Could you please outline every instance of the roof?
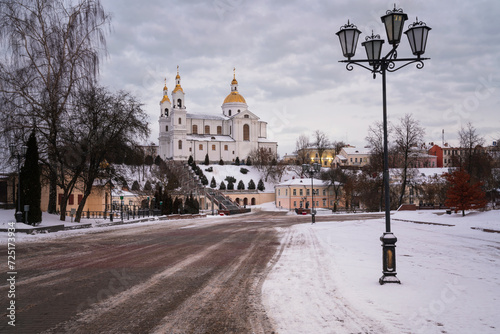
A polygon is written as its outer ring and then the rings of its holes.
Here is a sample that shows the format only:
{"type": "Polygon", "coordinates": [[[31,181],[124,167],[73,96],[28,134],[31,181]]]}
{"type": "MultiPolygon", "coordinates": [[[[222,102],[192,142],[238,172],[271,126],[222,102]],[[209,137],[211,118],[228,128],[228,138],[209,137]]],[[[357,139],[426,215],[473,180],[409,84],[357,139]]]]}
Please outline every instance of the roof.
{"type": "Polygon", "coordinates": [[[186,136],[187,141],[188,140],[195,141],[212,141],[229,142],[233,142],[235,141],[231,136],[227,135],[223,135],[203,134],[190,134],[186,136]]]}
{"type": "Polygon", "coordinates": [[[226,120],[229,118],[223,115],[211,114],[206,114],[190,113],[186,113],[186,117],[190,119],[196,119],[215,120],[226,120]]]}
{"type": "Polygon", "coordinates": [[[364,155],[368,155],[370,154],[370,150],[365,148],[358,148],[360,149],[353,147],[346,147],[342,148],[347,154],[352,155],[357,155],[355,154],[364,155]]]}
{"type": "Polygon", "coordinates": [[[228,103],[245,103],[246,105],[246,102],[242,95],[237,91],[232,91],[232,92],[228,94],[223,103],[223,104],[228,103]]]}
{"type": "MultiPolygon", "coordinates": [[[[276,185],[277,186],[301,186],[299,185],[307,186],[311,187],[311,178],[295,178],[297,179],[293,179],[282,182],[276,185]]],[[[328,186],[328,181],[324,181],[319,179],[314,178],[313,181],[314,185],[321,186],[328,186]]]]}

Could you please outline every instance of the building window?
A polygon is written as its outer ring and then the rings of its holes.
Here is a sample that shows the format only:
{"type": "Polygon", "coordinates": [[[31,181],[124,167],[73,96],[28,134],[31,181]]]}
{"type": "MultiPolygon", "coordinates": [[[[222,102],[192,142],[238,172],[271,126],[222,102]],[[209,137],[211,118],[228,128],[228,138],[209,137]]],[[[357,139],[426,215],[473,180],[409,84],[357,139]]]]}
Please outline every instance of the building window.
{"type": "Polygon", "coordinates": [[[207,134],[210,134],[210,126],[209,125],[205,125],[204,131],[206,131],[203,133],[207,134]]]}
{"type": "Polygon", "coordinates": [[[177,105],[180,109],[182,106],[182,101],[183,100],[179,99],[177,101],[177,105]]]}
{"type": "Polygon", "coordinates": [[[309,196],[310,194],[310,190],[308,189],[306,189],[306,196],[309,196]]]}
{"type": "Polygon", "coordinates": [[[68,204],[70,205],[74,205],[74,196],[75,195],[71,194],[70,193],[69,198],[68,204]]]}
{"type": "Polygon", "coordinates": [[[221,135],[222,133],[222,127],[221,126],[217,126],[217,135],[221,135]]]}
{"type": "Polygon", "coordinates": [[[296,201],[293,202],[294,207],[298,206],[296,205],[296,201]]]}
{"type": "Polygon", "coordinates": [[[179,150],[182,149],[182,140],[179,140],[178,143],[178,148],[179,150]]]}
{"type": "Polygon", "coordinates": [[[80,204],[83,199],[83,195],[82,194],[78,194],[78,203],[76,204],[80,205],[80,204]]]}
{"type": "Polygon", "coordinates": [[[178,124],[182,124],[182,119],[180,118],[178,118],[178,124]]]}
{"type": "Polygon", "coordinates": [[[323,199],[323,207],[326,207],[326,201],[327,200],[323,199]]]}
{"type": "Polygon", "coordinates": [[[192,148],[190,146],[189,151],[190,152],[192,152],[192,148]]]}
{"type": "Polygon", "coordinates": [[[224,145],[224,151],[228,151],[228,145],[224,145]]]}
{"type": "Polygon", "coordinates": [[[168,108],[165,108],[165,116],[168,117],[169,116],[169,112],[168,108]]]}
{"type": "Polygon", "coordinates": [[[286,190],[286,196],[288,196],[288,189],[284,189],[286,190]]]}
{"type": "Polygon", "coordinates": [[[323,189],[323,196],[326,196],[326,189],[323,189]]]}
{"type": "Polygon", "coordinates": [[[296,189],[293,189],[293,196],[296,196],[296,189]]]}
{"type": "Polygon", "coordinates": [[[168,132],[168,126],[166,126],[165,129],[166,132],[168,132]]]}
{"type": "Polygon", "coordinates": [[[280,196],[280,189],[278,189],[278,196],[280,196]]]}
{"type": "Polygon", "coordinates": [[[194,134],[198,134],[198,129],[197,125],[193,125],[192,128],[192,133],[194,134]]]}
{"type": "Polygon", "coordinates": [[[303,189],[300,189],[300,196],[304,195],[303,194],[303,189]]]}
{"type": "Polygon", "coordinates": [[[231,116],[231,110],[229,108],[228,113],[228,115],[231,116]]]}
{"type": "MultiPolygon", "coordinates": [[[[243,116],[245,117],[243,118],[249,118],[249,115],[247,114],[243,116]]],[[[239,110],[238,111],[239,113],[239,110]]]]}
{"type": "Polygon", "coordinates": [[[199,144],[199,150],[202,151],[203,149],[203,145],[201,144],[199,144]]]}
{"type": "Polygon", "coordinates": [[[232,126],[230,126],[229,128],[230,132],[229,130],[229,135],[232,135],[232,126]]]}
{"type": "Polygon", "coordinates": [[[250,125],[246,124],[244,125],[243,126],[243,140],[245,141],[249,141],[250,139],[250,131],[249,126],[250,125]]]}
{"type": "Polygon", "coordinates": [[[215,151],[216,149],[216,145],[212,145],[212,151],[215,151]]]}

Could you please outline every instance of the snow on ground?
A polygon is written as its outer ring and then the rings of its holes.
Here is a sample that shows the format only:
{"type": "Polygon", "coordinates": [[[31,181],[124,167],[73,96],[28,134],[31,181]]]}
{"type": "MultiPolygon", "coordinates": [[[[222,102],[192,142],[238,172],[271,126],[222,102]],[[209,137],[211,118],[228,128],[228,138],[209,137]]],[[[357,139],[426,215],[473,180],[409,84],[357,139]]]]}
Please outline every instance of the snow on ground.
{"type": "Polygon", "coordinates": [[[459,214],[446,215],[441,211],[398,212],[392,215],[392,230],[398,239],[396,252],[398,277],[403,284],[379,285],[378,280],[382,274],[382,251],[379,239],[385,228],[385,219],[338,222],[321,222],[314,225],[302,224],[283,231],[282,252],[263,285],[264,304],[279,333],[500,333],[500,318],[497,313],[500,308],[500,233],[487,233],[471,227],[476,227],[500,230],[500,210],[485,212],[473,212],[464,217],[459,214]],[[419,224],[408,221],[441,223],[455,226],[419,224]]]}

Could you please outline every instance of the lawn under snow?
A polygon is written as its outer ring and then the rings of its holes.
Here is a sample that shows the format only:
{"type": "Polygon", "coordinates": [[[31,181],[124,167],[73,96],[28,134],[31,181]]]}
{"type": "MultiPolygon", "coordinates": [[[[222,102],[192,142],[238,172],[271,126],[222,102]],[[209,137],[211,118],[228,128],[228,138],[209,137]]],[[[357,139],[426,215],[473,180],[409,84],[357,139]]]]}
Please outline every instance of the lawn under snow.
{"type": "Polygon", "coordinates": [[[500,234],[484,232],[481,228],[500,231],[500,210],[485,212],[473,212],[464,217],[459,214],[446,215],[441,211],[398,212],[392,215],[392,230],[398,239],[396,252],[398,277],[402,284],[379,285],[378,280],[382,273],[382,251],[379,239],[385,228],[385,219],[338,222],[325,222],[297,225],[283,231],[282,253],[263,285],[264,304],[280,333],[500,333],[500,318],[497,313],[500,307],[500,234]],[[419,224],[413,222],[431,222],[455,226],[419,224]]]}

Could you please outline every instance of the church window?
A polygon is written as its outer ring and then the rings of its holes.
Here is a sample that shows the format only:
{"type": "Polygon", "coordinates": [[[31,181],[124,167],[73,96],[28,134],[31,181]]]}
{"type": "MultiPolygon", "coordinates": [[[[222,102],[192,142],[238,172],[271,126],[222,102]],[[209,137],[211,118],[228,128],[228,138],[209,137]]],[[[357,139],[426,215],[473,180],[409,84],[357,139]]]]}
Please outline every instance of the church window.
{"type": "Polygon", "coordinates": [[[209,125],[205,125],[205,130],[204,128],[205,133],[204,131],[205,134],[210,134],[210,126],[209,125]]]}
{"type": "Polygon", "coordinates": [[[212,151],[215,151],[216,149],[216,145],[212,145],[212,151]]]}
{"type": "Polygon", "coordinates": [[[178,143],[178,149],[182,149],[182,140],[179,140],[178,143]]]}
{"type": "Polygon", "coordinates": [[[168,132],[168,126],[166,126],[165,129],[166,132],[168,132]]]}
{"type": "Polygon", "coordinates": [[[180,118],[178,118],[178,124],[182,124],[182,119],[180,118]]]}
{"type": "Polygon", "coordinates": [[[177,105],[180,109],[182,106],[182,101],[183,100],[179,99],[177,101],[177,105]]]}
{"type": "Polygon", "coordinates": [[[228,145],[224,145],[224,151],[228,151],[228,145]]]}
{"type": "Polygon", "coordinates": [[[193,125],[192,128],[192,133],[194,134],[198,134],[198,129],[197,125],[193,125]]]}
{"type": "Polygon", "coordinates": [[[192,148],[190,146],[189,151],[190,152],[192,152],[192,148]]]}
{"type": "Polygon", "coordinates": [[[245,141],[249,141],[250,139],[250,128],[248,124],[244,124],[246,125],[243,125],[243,140],[245,141]]]}
{"type": "Polygon", "coordinates": [[[228,113],[228,115],[231,116],[231,110],[229,108],[228,113]]]}
{"type": "Polygon", "coordinates": [[[222,133],[222,127],[221,126],[217,126],[217,135],[221,135],[222,133]]]}
{"type": "Polygon", "coordinates": [[[169,112],[168,108],[165,108],[165,116],[168,117],[169,116],[169,112]]]}
{"type": "Polygon", "coordinates": [[[199,150],[202,151],[203,149],[203,145],[201,144],[199,144],[199,150]]]}
{"type": "Polygon", "coordinates": [[[238,109],[238,113],[240,113],[240,109],[238,109]]]}
{"type": "Polygon", "coordinates": [[[232,126],[230,126],[229,129],[229,131],[230,129],[229,134],[232,135],[232,126]]]}
{"type": "Polygon", "coordinates": [[[244,118],[249,118],[249,117],[248,113],[247,115],[244,115],[244,118]]]}

